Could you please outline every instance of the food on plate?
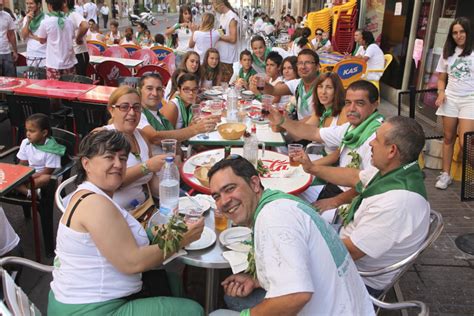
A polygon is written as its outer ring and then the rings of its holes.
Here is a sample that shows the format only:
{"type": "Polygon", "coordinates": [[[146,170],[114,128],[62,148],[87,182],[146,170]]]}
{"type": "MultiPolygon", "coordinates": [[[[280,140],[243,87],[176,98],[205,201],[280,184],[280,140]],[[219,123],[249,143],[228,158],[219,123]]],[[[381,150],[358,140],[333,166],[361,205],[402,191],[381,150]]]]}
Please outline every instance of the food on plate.
{"type": "Polygon", "coordinates": [[[201,167],[197,167],[194,171],[194,175],[196,179],[197,178],[202,185],[206,187],[209,187],[209,182],[208,173],[210,169],[210,167],[204,166],[199,166],[201,167]]]}

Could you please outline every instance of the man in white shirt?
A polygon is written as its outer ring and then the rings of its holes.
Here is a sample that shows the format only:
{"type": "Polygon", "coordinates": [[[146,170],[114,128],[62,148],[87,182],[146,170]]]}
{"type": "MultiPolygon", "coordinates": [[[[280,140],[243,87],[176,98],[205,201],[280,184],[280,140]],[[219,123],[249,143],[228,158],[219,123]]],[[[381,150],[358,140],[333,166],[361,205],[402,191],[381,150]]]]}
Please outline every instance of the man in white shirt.
{"type": "Polygon", "coordinates": [[[4,6],[4,0],[0,0],[0,76],[5,76],[16,77],[16,72],[14,63],[18,59],[17,50],[17,45],[15,32],[16,28],[14,21],[11,17],[7,12],[3,10],[4,6]]]}
{"type": "Polygon", "coordinates": [[[209,172],[210,189],[217,206],[233,223],[253,228],[252,252],[254,260],[249,260],[249,273],[234,274],[221,282],[228,297],[246,298],[256,289],[263,288],[266,292],[263,300],[242,311],[240,315],[275,315],[279,314],[292,315],[374,315],[374,311],[367,292],[351,258],[334,230],[324,222],[310,205],[291,195],[275,190],[264,190],[257,172],[250,162],[239,156],[231,156],[214,165],[209,172]]]}
{"type": "Polygon", "coordinates": [[[93,0],[90,0],[84,4],[84,18],[88,21],[91,19],[93,19],[97,25],[98,21],[97,16],[97,7],[93,0]]]}
{"type": "Polygon", "coordinates": [[[253,32],[256,33],[260,32],[262,27],[263,27],[264,23],[263,19],[262,18],[259,13],[255,13],[254,16],[253,32]]]}
{"type": "Polygon", "coordinates": [[[106,3],[104,3],[101,8],[100,10],[101,16],[102,14],[104,28],[107,28],[109,13],[109,8],[106,3]]]}
{"type": "MultiPolygon", "coordinates": [[[[360,271],[374,271],[396,263],[415,252],[426,237],[429,227],[430,206],[427,200],[423,176],[417,161],[425,140],[423,129],[414,119],[403,117],[391,117],[376,131],[376,138],[371,141],[373,167],[361,171],[351,168],[340,168],[325,166],[318,166],[311,163],[308,157],[302,155],[294,159],[301,162],[306,171],[330,182],[356,188],[359,194],[341,214],[344,224],[340,236],[360,271]]],[[[363,279],[369,291],[374,296],[378,296],[391,281],[398,271],[387,274],[363,279]]]]}

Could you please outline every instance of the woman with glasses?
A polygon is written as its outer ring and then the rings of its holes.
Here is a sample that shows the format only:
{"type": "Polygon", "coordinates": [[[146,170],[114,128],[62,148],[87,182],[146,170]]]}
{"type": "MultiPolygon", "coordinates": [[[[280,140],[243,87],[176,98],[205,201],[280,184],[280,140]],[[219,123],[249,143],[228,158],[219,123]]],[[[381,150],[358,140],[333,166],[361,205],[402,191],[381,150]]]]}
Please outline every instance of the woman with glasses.
{"type": "MultiPolygon", "coordinates": [[[[48,304],[48,315],[203,315],[202,307],[190,300],[176,297],[155,296],[157,288],[163,289],[164,285],[155,281],[152,285],[155,292],[151,292],[146,272],[161,265],[166,258],[158,245],[151,245],[144,229],[115,199],[117,193],[134,171],[127,167],[133,143],[127,134],[109,130],[103,130],[88,134],[81,142],[76,165],[77,176],[76,180],[77,188],[73,193],[58,226],[56,256],[48,304]]],[[[112,95],[119,106],[111,108],[120,111],[128,106],[130,111],[134,111],[135,102],[133,93],[122,94],[129,88],[118,88],[119,92],[112,95]]],[[[200,238],[204,225],[203,220],[188,224],[188,231],[184,235],[180,245],[184,246],[200,238]]]]}
{"type": "Polygon", "coordinates": [[[124,133],[130,144],[131,150],[127,158],[127,170],[122,185],[114,194],[114,201],[123,208],[133,213],[150,197],[148,189],[149,188],[153,196],[159,196],[159,185],[157,177],[155,173],[159,171],[164,164],[165,155],[152,156],[150,146],[141,131],[137,127],[140,121],[142,108],[141,101],[138,91],[128,86],[121,86],[111,94],[108,105],[108,110],[111,116],[111,124],[103,127],[107,130],[116,130],[124,133]]]}
{"type": "Polygon", "coordinates": [[[192,123],[192,116],[191,105],[196,103],[197,96],[199,91],[199,80],[197,76],[186,72],[185,74],[181,75],[177,81],[177,95],[162,108],[162,113],[175,128],[175,129],[179,129],[190,126],[192,123]]]}

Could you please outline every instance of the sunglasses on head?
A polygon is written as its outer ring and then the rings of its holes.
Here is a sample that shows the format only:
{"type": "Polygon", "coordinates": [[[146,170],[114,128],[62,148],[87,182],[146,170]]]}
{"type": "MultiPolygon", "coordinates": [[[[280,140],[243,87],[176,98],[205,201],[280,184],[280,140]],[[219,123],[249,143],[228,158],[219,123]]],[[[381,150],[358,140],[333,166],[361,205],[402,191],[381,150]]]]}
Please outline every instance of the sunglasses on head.
{"type": "Polygon", "coordinates": [[[316,35],[322,35],[322,33],[318,32],[317,31],[316,35]]]}

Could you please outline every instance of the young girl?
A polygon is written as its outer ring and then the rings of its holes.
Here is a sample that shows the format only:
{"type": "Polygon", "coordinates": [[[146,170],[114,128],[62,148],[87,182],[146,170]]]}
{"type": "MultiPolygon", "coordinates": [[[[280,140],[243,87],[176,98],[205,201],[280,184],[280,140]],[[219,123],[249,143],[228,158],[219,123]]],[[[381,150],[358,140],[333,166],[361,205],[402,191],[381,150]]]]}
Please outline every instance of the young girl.
{"type": "Polygon", "coordinates": [[[249,78],[257,73],[253,68],[252,65],[252,55],[250,51],[246,49],[240,53],[240,61],[241,67],[238,73],[234,74],[233,80],[232,78],[230,82],[233,83],[235,82],[235,85],[242,88],[247,89],[249,88],[249,78]]]}
{"type": "Polygon", "coordinates": [[[141,47],[144,48],[150,48],[154,45],[154,41],[150,31],[151,30],[147,29],[144,32],[143,39],[142,37],[141,43],[141,47]]]}
{"type": "MultiPolygon", "coordinates": [[[[297,73],[297,56],[289,56],[283,59],[281,70],[282,75],[283,79],[282,82],[278,82],[276,85],[284,84],[289,81],[294,79],[298,79],[299,77],[297,73]]],[[[291,112],[296,103],[295,97],[287,95],[285,96],[281,96],[279,102],[275,101],[276,104],[277,102],[279,106],[287,105],[287,112],[291,112]]]]}
{"type": "Polygon", "coordinates": [[[173,39],[170,44],[172,45],[171,47],[175,49],[176,59],[176,63],[179,64],[181,59],[186,52],[189,51],[189,42],[192,35],[191,32],[192,22],[193,24],[192,17],[191,8],[187,5],[182,5],[179,9],[179,16],[178,21],[175,25],[168,28],[165,32],[165,36],[173,39]]]}
{"type": "Polygon", "coordinates": [[[189,41],[189,48],[194,48],[194,51],[201,56],[201,63],[205,62],[204,61],[204,53],[210,48],[215,48],[220,35],[218,31],[214,29],[214,23],[215,19],[213,14],[209,13],[204,13],[201,24],[198,30],[194,30],[191,37],[189,41]]]}
{"type": "Polygon", "coordinates": [[[184,55],[180,64],[177,70],[173,73],[172,78],[175,77],[176,81],[169,80],[165,90],[165,95],[168,100],[171,100],[177,90],[177,80],[178,75],[174,76],[179,72],[177,71],[182,72],[194,74],[200,79],[200,57],[197,53],[193,51],[189,51],[184,55]]]}
{"type": "Polygon", "coordinates": [[[222,75],[220,61],[220,56],[218,50],[214,48],[211,48],[206,51],[204,58],[204,62],[201,68],[201,86],[204,88],[210,88],[213,86],[220,86],[221,82],[222,75]]]}
{"type": "Polygon", "coordinates": [[[161,112],[176,129],[187,127],[191,124],[192,116],[191,105],[195,103],[199,89],[199,80],[197,76],[189,73],[185,73],[179,77],[177,84],[178,88],[178,95],[176,96],[162,108],[161,112]]]}
{"type": "MultiPolygon", "coordinates": [[[[48,116],[41,113],[36,113],[27,118],[25,122],[26,137],[22,142],[17,157],[20,161],[19,164],[30,166],[37,171],[31,176],[34,180],[34,185],[36,189],[43,187],[48,184],[52,174],[55,169],[61,167],[61,158],[65,153],[65,147],[57,143],[51,136],[52,133],[48,116]]],[[[17,190],[29,198],[31,197],[31,190],[24,184],[17,187],[17,190]]]]}
{"type": "Polygon", "coordinates": [[[253,52],[252,56],[253,66],[256,72],[259,73],[265,73],[266,63],[266,59],[271,49],[267,48],[264,40],[262,36],[257,35],[253,37],[252,37],[250,45],[253,52]]]}
{"type": "Polygon", "coordinates": [[[308,38],[309,38],[311,34],[311,30],[307,27],[306,27],[304,28],[303,28],[301,33],[301,37],[297,38],[293,41],[293,44],[291,49],[292,55],[297,56],[301,50],[305,49],[306,48],[314,49],[313,45],[311,43],[308,38]]]}

